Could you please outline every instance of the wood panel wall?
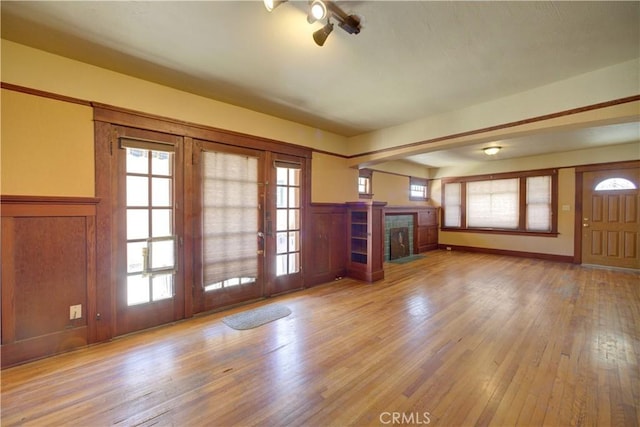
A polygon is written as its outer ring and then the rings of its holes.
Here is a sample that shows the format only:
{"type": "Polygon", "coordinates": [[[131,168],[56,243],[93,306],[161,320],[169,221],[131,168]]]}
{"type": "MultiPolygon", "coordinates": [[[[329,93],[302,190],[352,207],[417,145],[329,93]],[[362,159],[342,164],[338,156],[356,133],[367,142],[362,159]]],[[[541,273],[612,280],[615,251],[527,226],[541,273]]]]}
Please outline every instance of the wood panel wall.
{"type": "Polygon", "coordinates": [[[347,244],[346,219],[346,204],[315,203],[310,206],[308,219],[310,228],[311,238],[305,241],[306,270],[305,277],[305,286],[308,287],[329,282],[346,275],[346,265],[347,261],[346,248],[347,244]]]}
{"type": "Polygon", "coordinates": [[[1,363],[4,367],[70,350],[95,341],[96,281],[96,261],[95,216],[97,200],[92,198],[37,197],[25,196],[2,196],[1,229],[2,277],[1,363]],[[70,320],[70,309],[71,305],[82,305],[81,317],[70,320]]]}

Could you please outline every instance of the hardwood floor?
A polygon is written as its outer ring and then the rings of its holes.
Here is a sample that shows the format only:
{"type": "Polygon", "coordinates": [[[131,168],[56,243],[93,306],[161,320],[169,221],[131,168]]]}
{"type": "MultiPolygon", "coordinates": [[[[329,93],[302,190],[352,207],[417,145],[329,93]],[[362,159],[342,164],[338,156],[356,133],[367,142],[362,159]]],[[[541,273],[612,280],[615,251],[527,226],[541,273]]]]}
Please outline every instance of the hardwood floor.
{"type": "Polygon", "coordinates": [[[422,425],[449,426],[482,425],[511,426],[564,425],[640,426],[640,274],[537,260],[457,252],[435,251],[406,265],[385,264],[386,278],[371,285],[347,279],[225,312],[208,315],[2,371],[2,425],[92,425],[269,426],[422,425]],[[227,314],[276,301],[291,308],[292,315],[252,330],[236,331],[220,321],[227,314]]]}

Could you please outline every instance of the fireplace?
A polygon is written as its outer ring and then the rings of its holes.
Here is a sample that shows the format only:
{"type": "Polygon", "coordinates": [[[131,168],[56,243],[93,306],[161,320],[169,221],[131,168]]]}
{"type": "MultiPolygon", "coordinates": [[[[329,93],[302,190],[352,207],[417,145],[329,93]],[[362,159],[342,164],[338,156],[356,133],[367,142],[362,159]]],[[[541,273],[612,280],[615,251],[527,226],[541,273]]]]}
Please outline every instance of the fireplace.
{"type": "MultiPolygon", "coordinates": [[[[387,261],[400,257],[409,256],[414,253],[414,216],[410,214],[403,214],[387,213],[385,216],[384,253],[384,260],[387,261]],[[404,245],[404,250],[399,244],[397,249],[394,242],[394,251],[402,249],[401,253],[407,253],[404,255],[396,256],[396,258],[391,258],[391,249],[392,245],[391,240],[391,229],[402,229],[402,241],[404,245]]],[[[394,231],[394,235],[399,233],[394,231]]]]}
{"type": "Polygon", "coordinates": [[[389,253],[389,259],[392,260],[405,257],[410,255],[410,250],[409,227],[399,227],[397,228],[391,228],[389,231],[389,240],[390,244],[389,253]]]}

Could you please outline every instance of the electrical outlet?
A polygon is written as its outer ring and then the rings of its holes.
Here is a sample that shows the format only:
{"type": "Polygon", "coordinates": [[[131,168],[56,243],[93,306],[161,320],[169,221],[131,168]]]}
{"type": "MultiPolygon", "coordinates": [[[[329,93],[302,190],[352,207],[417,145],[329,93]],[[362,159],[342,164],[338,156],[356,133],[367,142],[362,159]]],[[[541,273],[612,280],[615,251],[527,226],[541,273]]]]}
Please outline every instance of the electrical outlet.
{"type": "Polygon", "coordinates": [[[83,305],[79,304],[78,305],[74,305],[70,306],[70,313],[69,311],[70,320],[78,319],[82,317],[82,306],[83,305]]]}

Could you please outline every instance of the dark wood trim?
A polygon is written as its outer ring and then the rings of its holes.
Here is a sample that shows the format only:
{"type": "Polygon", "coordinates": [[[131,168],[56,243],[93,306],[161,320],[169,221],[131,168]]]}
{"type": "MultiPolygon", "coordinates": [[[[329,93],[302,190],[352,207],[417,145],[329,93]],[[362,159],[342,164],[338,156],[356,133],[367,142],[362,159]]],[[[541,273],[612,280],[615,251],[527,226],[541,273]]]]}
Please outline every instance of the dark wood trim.
{"type": "Polygon", "coordinates": [[[468,252],[485,253],[489,254],[510,256],[528,258],[540,259],[550,261],[569,263],[573,263],[575,259],[571,256],[567,256],[532,252],[517,251],[498,249],[454,245],[444,244],[439,244],[439,249],[452,250],[468,252]]]}
{"type": "Polygon", "coordinates": [[[548,237],[556,237],[560,234],[557,232],[539,232],[516,230],[511,230],[476,228],[463,228],[445,227],[441,227],[441,231],[446,232],[478,233],[483,234],[493,234],[516,235],[525,236],[548,237]]]}
{"type": "Polygon", "coordinates": [[[393,151],[400,149],[404,149],[463,137],[476,135],[499,130],[515,127],[581,113],[610,107],[631,102],[640,101],[640,94],[576,108],[520,120],[458,133],[443,136],[402,145],[350,155],[346,158],[350,159],[393,151]]]}
{"type": "Polygon", "coordinates": [[[87,330],[88,326],[80,326],[70,329],[57,332],[43,336],[10,343],[2,345],[2,369],[23,363],[51,356],[57,354],[73,350],[86,345],[87,330]],[[26,354],[29,359],[24,359],[26,354]]]}
{"type": "Polygon", "coordinates": [[[335,208],[336,209],[345,208],[347,204],[343,203],[319,202],[311,202],[309,206],[311,207],[309,208],[317,208],[319,209],[324,208],[331,209],[335,208]]]}
{"type": "Polygon", "coordinates": [[[92,103],[94,110],[94,120],[113,124],[150,130],[230,145],[262,150],[292,155],[300,157],[311,158],[312,149],[298,145],[266,138],[189,122],[98,103],[92,103]]]}
{"type": "Polygon", "coordinates": [[[193,139],[189,137],[184,137],[184,165],[183,176],[184,186],[183,215],[183,240],[180,245],[182,249],[180,252],[183,257],[182,263],[183,267],[184,293],[184,317],[187,318],[193,317],[194,313],[194,254],[193,247],[195,237],[193,223],[195,218],[194,213],[195,194],[193,174],[194,174],[194,147],[195,143],[193,139]]]}
{"type": "Polygon", "coordinates": [[[96,218],[96,231],[98,238],[96,244],[96,256],[98,260],[96,272],[97,276],[96,283],[96,310],[95,317],[96,321],[95,342],[106,341],[112,339],[115,328],[115,288],[112,284],[112,277],[115,277],[112,265],[112,220],[113,216],[111,195],[112,191],[112,146],[117,138],[113,137],[112,142],[112,126],[103,122],[95,122],[94,126],[95,152],[95,175],[96,195],[102,199],[97,207],[96,218]]]}
{"type": "Polygon", "coordinates": [[[318,149],[314,148],[312,148],[312,150],[314,153],[318,153],[327,155],[337,157],[344,159],[348,159],[351,157],[350,156],[343,154],[336,153],[318,149]]]}
{"type": "Polygon", "coordinates": [[[100,202],[100,198],[95,197],[53,196],[23,195],[0,195],[0,202],[2,205],[11,204],[49,204],[72,205],[94,205],[100,202]]]}
{"type": "Polygon", "coordinates": [[[3,217],[0,223],[1,229],[1,239],[2,257],[0,258],[2,286],[1,291],[1,306],[2,310],[1,317],[1,328],[2,332],[1,337],[3,346],[9,343],[15,342],[16,335],[15,330],[15,294],[16,284],[14,264],[15,266],[15,220],[11,217],[3,217]]]}
{"type": "Polygon", "coordinates": [[[51,99],[91,107],[91,102],[89,101],[67,96],[57,94],[49,92],[26,87],[9,83],[4,82],[0,82],[0,87],[4,89],[27,94],[51,99]]]}
{"type": "Polygon", "coordinates": [[[624,161],[608,163],[596,164],[591,164],[579,166],[576,166],[576,173],[605,170],[616,169],[640,168],[640,160],[634,160],[630,161],[624,161]]]}
{"type": "Polygon", "coordinates": [[[514,178],[531,177],[547,175],[558,175],[558,168],[548,168],[542,169],[520,171],[504,172],[492,174],[474,175],[455,177],[440,178],[442,183],[459,182],[464,182],[481,181],[499,179],[507,179],[514,178]]]}
{"type": "Polygon", "coordinates": [[[583,171],[576,171],[575,178],[575,194],[574,239],[574,263],[578,264],[582,264],[582,240],[583,196],[583,171]]]}
{"type": "Polygon", "coordinates": [[[99,198],[79,197],[61,197],[10,195],[1,195],[0,202],[2,204],[1,217],[67,216],[95,216],[96,212],[96,206],[99,201],[99,198]]]}
{"type": "Polygon", "coordinates": [[[97,245],[96,232],[96,219],[95,215],[86,218],[86,234],[87,238],[86,245],[86,257],[87,263],[86,280],[87,306],[86,310],[87,326],[87,343],[91,343],[96,342],[97,330],[96,320],[97,306],[97,264],[96,249],[97,245]]]}

